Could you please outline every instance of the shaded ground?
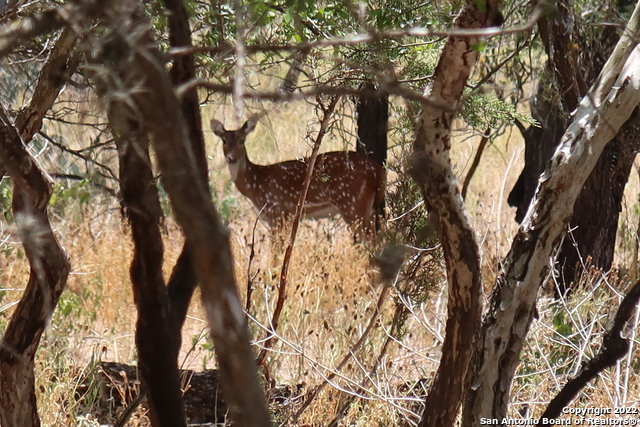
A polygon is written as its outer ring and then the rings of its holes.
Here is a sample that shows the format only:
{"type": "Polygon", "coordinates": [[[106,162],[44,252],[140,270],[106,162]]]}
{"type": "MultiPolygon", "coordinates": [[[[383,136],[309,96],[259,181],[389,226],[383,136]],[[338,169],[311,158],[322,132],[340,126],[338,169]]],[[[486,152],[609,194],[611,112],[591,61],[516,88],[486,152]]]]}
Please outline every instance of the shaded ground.
{"type": "MultiPolygon", "coordinates": [[[[96,421],[102,424],[113,424],[123,412],[128,404],[139,394],[140,386],[137,367],[113,362],[100,362],[94,370],[76,390],[76,396],[81,402],[86,411],[90,413],[96,421]]],[[[218,370],[207,370],[200,372],[189,370],[180,370],[180,375],[188,420],[189,424],[225,423],[227,408],[225,403],[222,399],[220,385],[220,378],[218,370]]],[[[143,399],[140,407],[134,414],[129,425],[145,425],[144,421],[139,419],[147,412],[146,403],[143,399]]]]}

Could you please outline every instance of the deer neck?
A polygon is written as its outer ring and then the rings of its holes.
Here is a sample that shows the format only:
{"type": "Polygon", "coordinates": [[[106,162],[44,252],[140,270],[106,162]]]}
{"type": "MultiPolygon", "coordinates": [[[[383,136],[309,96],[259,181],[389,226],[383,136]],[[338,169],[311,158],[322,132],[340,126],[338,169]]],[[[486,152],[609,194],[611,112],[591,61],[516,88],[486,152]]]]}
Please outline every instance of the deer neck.
{"type": "Polygon", "coordinates": [[[228,165],[231,177],[236,186],[241,193],[246,195],[248,191],[253,185],[255,171],[258,167],[254,164],[245,156],[234,163],[229,163],[228,165]]]}
{"type": "Polygon", "coordinates": [[[244,174],[243,172],[246,168],[246,164],[248,161],[245,155],[245,157],[240,158],[240,159],[234,163],[228,163],[231,178],[233,182],[237,184],[238,178],[244,174]]]}

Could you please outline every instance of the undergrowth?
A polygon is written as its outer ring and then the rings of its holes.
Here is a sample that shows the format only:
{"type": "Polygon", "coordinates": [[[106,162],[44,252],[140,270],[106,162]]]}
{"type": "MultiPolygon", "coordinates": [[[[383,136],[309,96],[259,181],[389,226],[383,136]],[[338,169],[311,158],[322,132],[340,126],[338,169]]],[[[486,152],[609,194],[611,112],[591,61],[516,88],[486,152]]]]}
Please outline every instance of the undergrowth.
{"type": "MultiPolygon", "coordinates": [[[[334,377],[296,421],[301,425],[337,425],[366,426],[415,425],[422,410],[422,401],[436,369],[443,339],[446,314],[446,277],[436,231],[421,205],[421,199],[408,178],[402,175],[402,146],[392,149],[386,240],[392,247],[402,247],[404,264],[377,316],[375,306],[384,288],[380,274],[380,250],[354,243],[351,233],[341,220],[304,221],[293,254],[285,304],[275,344],[267,359],[269,374],[264,383],[293,390],[292,399],[272,404],[272,416],[277,422],[292,426],[302,403],[299,395],[310,392],[330,375],[334,377]],[[372,318],[375,326],[362,346],[354,351],[344,368],[337,372],[335,366],[348,355],[372,318]]],[[[95,414],[103,406],[97,386],[91,386],[93,367],[102,360],[136,365],[134,334],[136,315],[128,276],[133,246],[117,205],[87,203],[83,198],[74,206],[75,194],[87,191],[86,183],[78,183],[75,187],[58,189],[57,206],[53,210],[53,225],[72,262],[72,271],[65,291],[40,345],[36,366],[38,402],[43,425],[97,426],[95,414]],[[90,381],[83,389],[81,400],[77,390],[83,381],[90,381]]],[[[521,418],[536,417],[567,380],[598,350],[601,338],[629,282],[622,271],[634,241],[631,235],[638,216],[630,206],[624,219],[628,233],[620,237],[619,276],[591,272],[567,301],[554,301],[543,291],[513,388],[510,417],[521,418]]],[[[249,327],[258,353],[266,334],[271,333],[270,320],[278,290],[283,248],[272,244],[263,225],[258,223],[249,203],[232,186],[217,142],[208,148],[211,170],[211,189],[230,231],[238,287],[244,304],[248,306],[249,327]],[[248,288],[252,298],[247,305],[248,288]]],[[[504,195],[515,179],[519,147],[506,135],[490,146],[470,186],[467,208],[483,250],[482,268],[487,295],[517,227],[504,195]]],[[[631,340],[631,353],[586,389],[573,406],[636,406],[640,403],[638,315],[625,333],[631,340]]],[[[4,329],[28,279],[28,268],[15,231],[5,224],[0,241],[0,329],[4,329]]],[[[185,325],[180,360],[181,367],[199,370],[217,368],[202,308],[196,293],[185,325]]],[[[249,148],[253,161],[265,163],[303,154],[281,155],[300,142],[279,140],[281,122],[272,119],[272,127],[258,128],[249,148]]],[[[166,278],[169,274],[183,244],[179,228],[168,218],[164,224],[166,278]]],[[[461,139],[457,145],[455,160],[459,181],[463,180],[478,139],[461,139]]],[[[132,420],[132,425],[145,425],[148,421],[143,411],[132,420]]],[[[296,135],[304,134],[304,119],[294,125],[296,135]]],[[[0,185],[1,197],[8,191],[5,184],[0,185]]]]}

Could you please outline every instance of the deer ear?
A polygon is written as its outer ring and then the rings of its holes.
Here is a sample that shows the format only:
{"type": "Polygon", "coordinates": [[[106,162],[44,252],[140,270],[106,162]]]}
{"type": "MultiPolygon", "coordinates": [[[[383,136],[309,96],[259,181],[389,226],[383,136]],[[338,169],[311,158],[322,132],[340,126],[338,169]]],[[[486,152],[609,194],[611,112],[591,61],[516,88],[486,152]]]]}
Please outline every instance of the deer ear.
{"type": "Polygon", "coordinates": [[[210,123],[211,130],[218,136],[221,137],[224,135],[225,131],[223,124],[219,121],[215,119],[212,119],[210,123]]]}
{"type": "Polygon", "coordinates": [[[246,134],[250,133],[254,130],[257,123],[257,118],[255,117],[251,117],[243,124],[242,128],[246,134]]]}

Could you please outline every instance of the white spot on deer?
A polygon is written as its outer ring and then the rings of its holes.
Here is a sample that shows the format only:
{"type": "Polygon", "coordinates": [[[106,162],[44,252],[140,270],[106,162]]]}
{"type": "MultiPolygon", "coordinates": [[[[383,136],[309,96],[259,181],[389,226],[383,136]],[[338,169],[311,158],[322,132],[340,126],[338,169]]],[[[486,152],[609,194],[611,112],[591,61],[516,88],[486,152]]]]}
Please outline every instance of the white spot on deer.
{"type": "MultiPolygon", "coordinates": [[[[307,160],[289,161],[263,166],[252,163],[247,156],[245,142],[247,136],[255,127],[255,120],[247,121],[243,127],[234,131],[226,131],[220,122],[212,119],[211,128],[223,141],[223,149],[234,183],[261,213],[261,218],[271,226],[275,223],[274,218],[290,217],[295,210],[307,169],[307,160]]],[[[381,167],[367,158],[352,152],[332,152],[321,154],[317,160],[304,207],[306,215],[318,218],[339,214],[353,222],[370,221],[370,213],[377,190],[384,175],[381,167]]]]}

